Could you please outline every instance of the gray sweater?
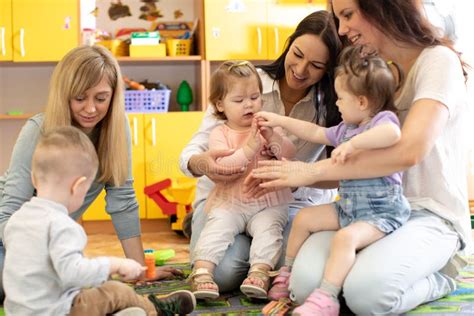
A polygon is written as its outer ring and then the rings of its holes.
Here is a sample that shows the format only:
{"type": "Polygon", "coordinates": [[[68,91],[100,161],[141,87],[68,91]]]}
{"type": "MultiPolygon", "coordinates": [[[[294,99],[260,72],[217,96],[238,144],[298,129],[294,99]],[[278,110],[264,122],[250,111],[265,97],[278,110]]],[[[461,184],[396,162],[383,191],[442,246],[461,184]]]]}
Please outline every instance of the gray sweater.
{"type": "Polygon", "coordinates": [[[99,257],[88,259],[83,256],[83,250],[87,242],[87,238],[83,228],[68,216],[68,210],[62,205],[46,199],[34,197],[13,214],[4,231],[4,241],[6,249],[6,254],[3,275],[3,284],[6,294],[5,307],[7,314],[28,316],[39,315],[65,315],[69,313],[73,300],[82,288],[99,286],[108,279],[110,267],[110,260],[105,257],[99,257]]]}
{"type": "MultiPolygon", "coordinates": [[[[26,202],[36,195],[30,176],[32,156],[40,135],[44,117],[44,114],[40,113],[29,119],[23,127],[19,135],[13,150],[9,167],[6,173],[0,177],[0,238],[3,239],[4,226],[12,214],[16,211],[26,202]]],[[[140,227],[138,207],[133,186],[133,178],[131,172],[131,138],[129,126],[127,120],[126,129],[126,135],[129,158],[129,174],[128,178],[123,186],[119,187],[101,183],[94,181],[86,196],[83,204],[80,209],[70,215],[76,220],[82,215],[104,188],[106,191],[106,211],[111,216],[115,229],[120,240],[132,238],[140,235],[140,227]]]]}

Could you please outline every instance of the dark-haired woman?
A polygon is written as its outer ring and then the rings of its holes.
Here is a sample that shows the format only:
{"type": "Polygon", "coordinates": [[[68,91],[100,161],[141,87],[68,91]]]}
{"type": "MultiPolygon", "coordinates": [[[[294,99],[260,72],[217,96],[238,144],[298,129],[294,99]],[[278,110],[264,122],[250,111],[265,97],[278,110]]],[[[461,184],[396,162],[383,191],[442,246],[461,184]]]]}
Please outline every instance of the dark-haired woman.
{"type": "MultiPolygon", "coordinates": [[[[340,123],[340,115],[335,104],[336,99],[333,85],[334,71],[341,45],[334,25],[327,11],[317,11],[304,18],[298,25],[294,33],[289,37],[286,48],[280,57],[271,64],[259,67],[259,72],[263,85],[263,106],[265,110],[320,124],[324,126],[332,126],[340,123]]],[[[204,211],[205,200],[215,181],[231,181],[240,176],[239,170],[221,167],[214,161],[219,157],[230,153],[228,152],[208,151],[209,132],[218,124],[222,123],[213,117],[211,108],[209,108],[198,131],[181,154],[180,161],[181,170],[190,176],[200,176],[194,206],[191,243],[192,250],[207,219],[207,215],[204,211]]],[[[238,287],[246,277],[249,267],[248,259],[251,239],[243,234],[236,237],[234,244],[228,249],[224,258],[216,268],[214,278],[221,292],[232,290],[238,287]]],[[[285,239],[287,237],[292,218],[301,207],[329,202],[334,196],[334,190],[325,190],[300,188],[294,192],[295,202],[290,205],[289,211],[290,223],[285,231],[285,239]]],[[[311,162],[320,158],[324,150],[324,146],[303,141],[289,135],[297,148],[296,159],[311,162]]]]}

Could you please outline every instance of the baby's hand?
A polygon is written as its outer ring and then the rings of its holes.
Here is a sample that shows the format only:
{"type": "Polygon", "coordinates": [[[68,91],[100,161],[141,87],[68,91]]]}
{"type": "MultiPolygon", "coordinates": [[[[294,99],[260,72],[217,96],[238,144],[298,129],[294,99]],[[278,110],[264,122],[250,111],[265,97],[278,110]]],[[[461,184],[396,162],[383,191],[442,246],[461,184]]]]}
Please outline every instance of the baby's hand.
{"type": "Polygon", "coordinates": [[[264,139],[268,142],[270,142],[272,137],[274,133],[273,128],[264,126],[263,126],[259,128],[259,130],[264,139]]]}
{"type": "Polygon", "coordinates": [[[355,149],[352,144],[350,140],[341,144],[333,150],[331,155],[331,159],[333,163],[337,163],[344,164],[346,161],[348,159],[355,149]]]}
{"type": "Polygon", "coordinates": [[[135,260],[126,258],[122,258],[110,257],[110,274],[118,274],[122,280],[126,281],[135,280],[139,279],[141,275],[147,268],[143,266],[135,260]]]}
{"type": "Polygon", "coordinates": [[[250,136],[248,140],[247,145],[250,149],[253,154],[252,155],[260,148],[261,144],[260,132],[259,132],[257,124],[257,120],[255,118],[252,120],[251,131],[250,136]]]}
{"type": "Polygon", "coordinates": [[[254,117],[257,118],[259,127],[265,126],[266,127],[270,127],[281,126],[280,121],[282,117],[282,116],[279,115],[274,113],[263,111],[261,111],[254,114],[254,117]]]}

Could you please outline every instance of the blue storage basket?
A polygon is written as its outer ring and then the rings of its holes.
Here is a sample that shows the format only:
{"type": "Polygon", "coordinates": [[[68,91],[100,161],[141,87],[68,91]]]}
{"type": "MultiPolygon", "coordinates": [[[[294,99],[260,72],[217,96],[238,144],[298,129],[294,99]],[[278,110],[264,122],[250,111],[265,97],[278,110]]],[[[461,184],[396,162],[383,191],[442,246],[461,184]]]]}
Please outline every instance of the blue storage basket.
{"type": "Polygon", "coordinates": [[[125,90],[125,108],[126,112],[131,113],[138,113],[167,112],[168,110],[171,91],[172,90],[165,89],[161,90],[125,90]]]}

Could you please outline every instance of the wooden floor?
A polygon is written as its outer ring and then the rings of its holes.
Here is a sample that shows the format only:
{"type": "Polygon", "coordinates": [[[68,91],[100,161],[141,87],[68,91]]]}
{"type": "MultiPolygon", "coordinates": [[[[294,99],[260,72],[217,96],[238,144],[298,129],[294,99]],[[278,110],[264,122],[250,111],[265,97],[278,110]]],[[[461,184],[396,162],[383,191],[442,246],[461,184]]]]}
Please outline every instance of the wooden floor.
{"type": "MultiPolygon", "coordinates": [[[[167,249],[171,248],[175,250],[177,256],[168,262],[178,262],[180,263],[189,261],[189,242],[187,238],[179,235],[171,229],[166,220],[163,223],[155,224],[151,227],[147,227],[147,225],[142,225],[142,241],[145,249],[155,249],[153,250],[167,249]]],[[[85,229],[88,235],[88,244],[85,250],[85,255],[89,257],[98,256],[115,256],[124,257],[123,251],[120,243],[112,228],[109,227],[104,224],[93,228],[85,226],[85,229]]]]}
{"type": "MultiPolygon", "coordinates": [[[[154,220],[152,223],[146,222],[142,222],[142,240],[145,249],[152,249],[157,250],[173,248],[176,253],[176,257],[169,261],[170,263],[175,262],[181,263],[185,262],[189,262],[189,241],[186,237],[182,236],[171,230],[167,221],[163,220],[158,222],[154,220]]],[[[115,256],[124,257],[121,245],[111,226],[100,223],[95,226],[89,226],[82,223],[88,235],[88,244],[85,250],[85,256],[115,256]]],[[[474,241],[474,229],[471,234],[474,241]]]]}

